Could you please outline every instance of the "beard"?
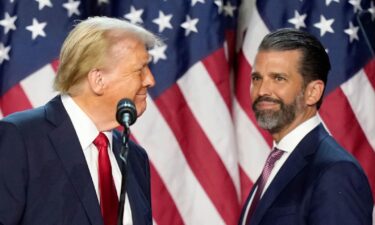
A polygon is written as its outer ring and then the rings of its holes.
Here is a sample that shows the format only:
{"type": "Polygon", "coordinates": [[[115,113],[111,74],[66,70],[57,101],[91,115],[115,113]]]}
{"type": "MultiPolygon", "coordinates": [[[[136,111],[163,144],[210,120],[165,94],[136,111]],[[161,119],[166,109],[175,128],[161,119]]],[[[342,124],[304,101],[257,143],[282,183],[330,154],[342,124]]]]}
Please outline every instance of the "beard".
{"type": "Polygon", "coordinates": [[[255,100],[252,106],[253,110],[254,110],[257,122],[260,127],[268,131],[272,134],[276,133],[280,131],[285,127],[293,122],[297,114],[303,110],[304,106],[302,101],[304,96],[302,92],[296,96],[294,100],[291,104],[285,104],[282,100],[276,99],[269,97],[260,97],[255,100]],[[265,110],[261,110],[257,109],[257,105],[261,102],[271,102],[276,103],[280,105],[280,110],[271,110],[269,109],[265,110]]]}

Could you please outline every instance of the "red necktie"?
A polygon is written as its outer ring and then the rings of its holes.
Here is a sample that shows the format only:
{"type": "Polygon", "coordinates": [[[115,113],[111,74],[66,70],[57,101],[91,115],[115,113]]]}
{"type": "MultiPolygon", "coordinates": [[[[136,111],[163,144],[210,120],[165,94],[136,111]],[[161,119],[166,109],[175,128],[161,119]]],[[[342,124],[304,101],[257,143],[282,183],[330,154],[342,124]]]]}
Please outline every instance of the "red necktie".
{"type": "Polygon", "coordinates": [[[102,217],[103,215],[104,225],[116,225],[117,221],[118,207],[118,198],[117,194],[112,175],[111,165],[108,153],[108,140],[106,136],[101,131],[97,137],[93,142],[99,151],[98,162],[99,187],[100,195],[100,202],[102,217]]]}
{"type": "Polygon", "coordinates": [[[251,203],[251,205],[248,214],[246,218],[246,225],[249,224],[251,217],[254,212],[257,205],[259,201],[264,188],[268,178],[271,173],[272,170],[276,161],[280,159],[280,158],[284,152],[284,151],[274,148],[274,149],[270,154],[267,159],[261,175],[259,178],[258,185],[256,192],[251,203]]]}

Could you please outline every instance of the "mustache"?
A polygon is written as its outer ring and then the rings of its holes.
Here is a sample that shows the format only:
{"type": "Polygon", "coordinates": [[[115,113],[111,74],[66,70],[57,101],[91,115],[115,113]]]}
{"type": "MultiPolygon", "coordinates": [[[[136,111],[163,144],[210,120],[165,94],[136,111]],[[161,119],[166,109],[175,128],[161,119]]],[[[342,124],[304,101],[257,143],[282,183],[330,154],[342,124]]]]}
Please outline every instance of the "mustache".
{"type": "Polygon", "coordinates": [[[277,103],[282,105],[284,103],[280,100],[276,99],[266,96],[261,96],[259,97],[254,101],[252,106],[254,110],[255,109],[256,105],[262,102],[268,102],[277,103]]]}

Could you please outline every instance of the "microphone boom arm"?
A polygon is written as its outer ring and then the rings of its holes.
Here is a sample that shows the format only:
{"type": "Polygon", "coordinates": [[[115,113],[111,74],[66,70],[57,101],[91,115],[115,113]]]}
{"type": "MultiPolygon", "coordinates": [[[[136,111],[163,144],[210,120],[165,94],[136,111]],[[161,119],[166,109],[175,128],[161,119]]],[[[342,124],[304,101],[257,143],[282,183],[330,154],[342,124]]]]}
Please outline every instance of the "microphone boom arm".
{"type": "Polygon", "coordinates": [[[117,224],[122,225],[123,223],[124,208],[126,195],[127,183],[126,181],[128,173],[127,174],[129,146],[128,144],[130,133],[130,126],[136,121],[137,117],[137,113],[136,108],[133,102],[129,99],[121,99],[117,106],[116,118],[118,123],[123,126],[124,129],[121,137],[122,143],[120,155],[121,163],[122,164],[120,167],[122,176],[121,187],[119,203],[117,224]]]}

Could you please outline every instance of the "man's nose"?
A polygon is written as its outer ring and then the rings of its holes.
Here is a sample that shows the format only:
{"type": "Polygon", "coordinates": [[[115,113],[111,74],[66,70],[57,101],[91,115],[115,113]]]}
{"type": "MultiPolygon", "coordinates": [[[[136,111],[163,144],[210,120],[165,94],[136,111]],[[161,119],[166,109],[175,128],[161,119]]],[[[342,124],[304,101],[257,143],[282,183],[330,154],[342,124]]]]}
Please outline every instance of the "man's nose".
{"type": "Polygon", "coordinates": [[[262,80],[262,83],[261,81],[258,88],[258,92],[259,96],[270,96],[272,93],[272,86],[269,80],[262,80]]]}
{"type": "Polygon", "coordinates": [[[145,70],[145,72],[143,82],[143,86],[148,87],[153,87],[155,84],[156,83],[153,75],[150,69],[147,67],[145,70]]]}

